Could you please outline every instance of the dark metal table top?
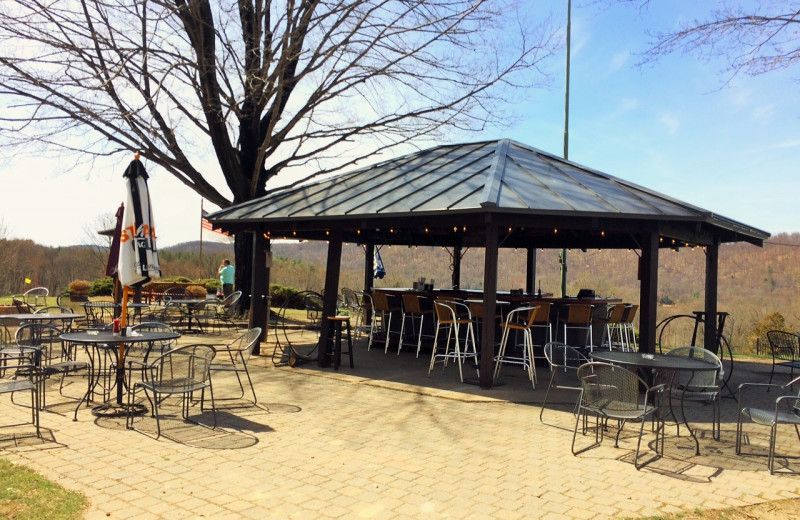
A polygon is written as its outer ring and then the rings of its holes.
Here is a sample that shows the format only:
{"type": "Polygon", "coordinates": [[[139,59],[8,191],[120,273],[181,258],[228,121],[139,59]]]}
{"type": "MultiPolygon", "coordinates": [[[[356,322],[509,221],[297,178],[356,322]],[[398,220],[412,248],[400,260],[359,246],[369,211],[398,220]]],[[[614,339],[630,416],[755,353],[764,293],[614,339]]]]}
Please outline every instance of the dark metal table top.
{"type": "Polygon", "coordinates": [[[137,332],[137,335],[129,336],[116,335],[109,331],[100,331],[93,335],[91,332],[77,332],[65,333],[60,336],[62,340],[75,343],[90,344],[99,344],[118,345],[124,343],[149,342],[172,340],[180,337],[180,333],[170,332],[155,332],[147,331],[137,332]]]}
{"type": "Polygon", "coordinates": [[[30,313],[32,314],[24,313],[19,313],[17,314],[12,314],[0,315],[0,321],[8,319],[18,321],[40,321],[67,320],[82,318],[86,316],[84,314],[70,313],[30,313]]]}
{"type": "Polygon", "coordinates": [[[714,370],[718,369],[717,365],[701,359],[675,356],[669,356],[661,354],[649,354],[638,352],[606,351],[598,351],[590,353],[590,357],[595,360],[619,365],[623,365],[658,370],[670,370],[693,371],[714,370]]]}

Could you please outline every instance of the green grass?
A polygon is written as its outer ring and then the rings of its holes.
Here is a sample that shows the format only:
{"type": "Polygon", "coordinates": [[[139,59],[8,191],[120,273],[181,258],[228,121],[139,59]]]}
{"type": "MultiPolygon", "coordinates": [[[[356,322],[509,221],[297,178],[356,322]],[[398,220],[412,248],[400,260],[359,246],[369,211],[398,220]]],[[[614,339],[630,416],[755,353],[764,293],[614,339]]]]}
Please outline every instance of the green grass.
{"type": "Polygon", "coordinates": [[[47,480],[26,467],[14,465],[5,459],[0,458],[0,518],[12,520],[62,520],[81,519],[89,501],[80,493],[69,491],[58,485],[47,480]]]}

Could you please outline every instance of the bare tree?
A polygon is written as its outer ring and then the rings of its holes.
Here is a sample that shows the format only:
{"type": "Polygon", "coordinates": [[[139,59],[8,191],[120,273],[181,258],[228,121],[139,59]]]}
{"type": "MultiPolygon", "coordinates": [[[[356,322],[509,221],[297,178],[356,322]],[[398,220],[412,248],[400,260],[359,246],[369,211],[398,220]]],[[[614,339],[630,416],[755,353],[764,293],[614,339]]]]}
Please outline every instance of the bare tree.
{"type": "MultiPolygon", "coordinates": [[[[723,8],[711,11],[706,19],[683,23],[678,30],[654,33],[654,42],[645,55],[645,61],[651,61],[674,52],[698,53],[703,58],[719,57],[728,62],[728,71],[732,77],[740,73],[758,75],[782,68],[788,68],[800,61],[800,5],[796,2],[754,2],[747,10],[740,6],[723,8]]],[[[651,0],[621,0],[643,6],[651,0]]]]}
{"type": "MultiPolygon", "coordinates": [[[[537,65],[554,50],[548,22],[530,24],[509,0],[288,0],[284,3],[266,0],[5,0],[0,6],[0,90],[4,104],[0,116],[0,137],[5,145],[35,143],[95,156],[140,150],[143,157],[165,169],[203,197],[222,208],[267,194],[266,182],[282,172],[296,170],[326,173],[345,168],[371,155],[455,129],[481,129],[510,115],[502,110],[509,95],[544,79],[537,65]]],[[[237,285],[249,288],[250,241],[236,237],[237,285]]]]}

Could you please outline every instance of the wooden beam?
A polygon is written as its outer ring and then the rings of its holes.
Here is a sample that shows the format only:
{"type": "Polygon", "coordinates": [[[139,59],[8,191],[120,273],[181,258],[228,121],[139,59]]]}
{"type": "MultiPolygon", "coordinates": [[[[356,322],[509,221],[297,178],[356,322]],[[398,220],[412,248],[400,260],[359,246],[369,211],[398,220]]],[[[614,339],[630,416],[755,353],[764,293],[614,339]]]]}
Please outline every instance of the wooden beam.
{"type": "MultiPolygon", "coordinates": [[[[364,277],[364,292],[371,294],[374,281],[374,259],[375,245],[371,243],[365,245],[364,277]]],[[[366,314],[364,317],[364,325],[372,323],[372,307],[366,307],[366,314]]]]}
{"type": "Polygon", "coordinates": [[[321,320],[321,333],[318,349],[318,365],[321,367],[326,367],[330,365],[330,358],[327,354],[327,349],[330,333],[327,317],[335,315],[338,296],[338,288],[341,264],[342,242],[342,232],[339,230],[332,230],[329,237],[326,269],[325,284],[323,299],[323,306],[321,320]]]}

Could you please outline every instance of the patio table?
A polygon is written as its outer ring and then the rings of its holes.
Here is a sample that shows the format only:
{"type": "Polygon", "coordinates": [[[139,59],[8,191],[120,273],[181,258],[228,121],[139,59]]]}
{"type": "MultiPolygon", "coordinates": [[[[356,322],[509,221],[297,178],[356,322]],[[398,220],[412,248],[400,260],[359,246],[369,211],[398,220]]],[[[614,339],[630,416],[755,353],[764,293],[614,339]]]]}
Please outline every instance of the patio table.
{"type": "MultiPolygon", "coordinates": [[[[702,359],[681,357],[658,354],[649,354],[640,352],[620,351],[595,351],[590,353],[591,358],[616,365],[665,373],[671,385],[677,372],[690,372],[693,376],[694,372],[716,370],[717,366],[702,359]]],[[[694,431],[690,426],[684,412],[684,395],[691,382],[691,378],[684,386],[680,401],[681,414],[685,425],[695,443],[697,456],[700,454],[699,441],[694,431]]],[[[677,424],[678,420],[672,412],[671,392],[668,394],[670,410],[677,424]]]]}
{"type": "Polygon", "coordinates": [[[169,303],[183,307],[186,309],[187,328],[182,331],[186,333],[202,333],[204,332],[200,321],[194,313],[196,306],[201,303],[207,301],[202,299],[171,299],[169,303]],[[192,322],[194,321],[197,326],[196,330],[192,328],[192,322]]]}
{"type": "MultiPolygon", "coordinates": [[[[172,340],[179,338],[180,334],[173,332],[158,332],[142,331],[130,336],[116,335],[109,331],[85,331],[61,334],[61,340],[85,346],[89,354],[91,366],[90,383],[86,394],[81,400],[76,407],[74,419],[77,420],[77,413],[84,400],[88,404],[100,380],[107,371],[105,360],[107,356],[111,356],[116,365],[114,384],[116,388],[116,398],[105,402],[93,408],[93,414],[104,416],[122,416],[127,413],[123,399],[123,388],[125,384],[124,353],[120,357],[120,351],[127,345],[138,343],[147,343],[149,349],[157,342],[172,340]]],[[[146,410],[138,410],[140,414],[146,410]]]]}

